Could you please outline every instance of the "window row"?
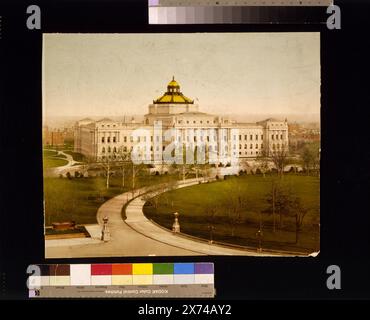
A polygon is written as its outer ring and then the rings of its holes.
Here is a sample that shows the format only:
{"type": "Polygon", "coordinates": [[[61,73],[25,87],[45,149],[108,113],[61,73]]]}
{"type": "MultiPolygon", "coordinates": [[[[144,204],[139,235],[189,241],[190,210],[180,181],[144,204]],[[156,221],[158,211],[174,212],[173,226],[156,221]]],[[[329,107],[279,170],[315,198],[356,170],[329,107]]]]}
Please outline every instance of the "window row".
{"type": "MultiPolygon", "coordinates": [[[[249,136],[249,140],[252,141],[253,141],[253,136],[257,142],[258,141],[260,136],[261,141],[262,139],[263,141],[263,134],[260,135],[256,134],[255,135],[251,134],[249,136]]],[[[244,140],[248,140],[248,135],[239,135],[239,139],[240,141],[244,139],[244,140]]],[[[234,136],[234,140],[236,140],[236,136],[234,136]]]]}
{"type": "Polygon", "coordinates": [[[272,134],[271,137],[272,140],[279,140],[279,136],[280,136],[280,140],[283,140],[283,134],[278,135],[280,134],[272,134]]]}

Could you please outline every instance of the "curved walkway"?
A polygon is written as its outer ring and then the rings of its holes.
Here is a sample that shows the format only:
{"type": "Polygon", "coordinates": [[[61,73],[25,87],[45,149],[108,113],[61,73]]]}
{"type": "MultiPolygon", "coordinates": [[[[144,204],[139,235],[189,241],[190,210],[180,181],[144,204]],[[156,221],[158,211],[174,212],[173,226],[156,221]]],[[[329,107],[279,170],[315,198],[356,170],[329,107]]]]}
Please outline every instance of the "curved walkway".
{"type": "Polygon", "coordinates": [[[46,240],[45,253],[46,258],[61,258],[84,257],[111,257],[134,256],[178,256],[201,255],[201,253],[176,247],[151,239],[137,232],[124,222],[121,215],[122,207],[129,201],[140,194],[139,191],[145,192],[145,189],[139,189],[133,196],[132,192],[126,192],[111,199],[104,203],[98,210],[97,215],[97,219],[100,226],[96,226],[95,233],[89,241],[79,242],[75,239],[74,242],[66,240],[46,240]],[[109,218],[108,224],[111,236],[111,240],[105,243],[99,240],[100,236],[102,220],[105,215],[109,218]]]}
{"type": "MultiPolygon", "coordinates": [[[[143,208],[145,201],[140,195],[130,202],[126,208],[126,218],[125,223],[129,225],[132,229],[149,238],[176,247],[195,251],[201,254],[210,255],[225,255],[270,256],[275,254],[269,253],[258,253],[254,250],[237,249],[219,245],[206,243],[206,242],[194,240],[181,236],[177,235],[158,226],[148,219],[147,219],[143,213],[143,208]]],[[[194,179],[193,181],[179,184],[176,188],[181,188],[197,184],[199,181],[194,179]]],[[[166,191],[157,192],[159,191],[155,191],[148,194],[147,195],[151,197],[166,191]]]]}
{"type": "MultiPolygon", "coordinates": [[[[45,258],[104,257],[141,256],[175,256],[208,255],[225,255],[270,256],[274,255],[285,256],[290,254],[268,253],[258,253],[255,251],[240,250],[202,242],[182,237],[174,234],[154,224],[144,216],[142,209],[145,202],[142,196],[149,189],[143,188],[138,190],[134,193],[128,192],[121,194],[107,201],[98,209],[97,216],[98,225],[86,227],[92,237],[88,239],[45,240],[45,258]],[[109,219],[108,224],[111,236],[111,240],[107,242],[100,241],[102,225],[102,220],[106,215],[109,219]],[[122,220],[122,209],[126,204],[126,220],[122,220]]],[[[183,187],[193,185],[199,181],[195,180],[176,186],[183,187]]],[[[151,196],[159,191],[150,191],[151,196]]]]}
{"type": "Polygon", "coordinates": [[[66,165],[57,167],[49,168],[45,170],[44,175],[50,177],[59,177],[60,173],[64,175],[67,171],[72,171],[69,173],[73,174],[75,170],[76,171],[80,170],[81,166],[75,165],[81,163],[79,162],[74,160],[72,156],[72,155],[66,153],[62,151],[52,150],[57,152],[57,156],[63,155],[64,156],[63,160],[69,161],[66,165]]]}

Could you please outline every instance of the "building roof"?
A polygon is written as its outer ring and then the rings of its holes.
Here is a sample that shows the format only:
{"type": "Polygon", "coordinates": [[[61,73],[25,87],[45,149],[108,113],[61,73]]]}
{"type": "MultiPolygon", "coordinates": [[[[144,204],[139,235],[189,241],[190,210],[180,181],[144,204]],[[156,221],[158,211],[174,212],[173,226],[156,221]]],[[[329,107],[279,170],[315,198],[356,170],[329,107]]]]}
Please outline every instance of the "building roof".
{"type": "Polygon", "coordinates": [[[113,120],[108,118],[104,118],[102,119],[101,119],[95,122],[113,122],[113,120]]]}
{"type": "Polygon", "coordinates": [[[180,86],[177,81],[176,82],[173,76],[173,79],[168,83],[167,87],[167,91],[160,97],[153,101],[154,104],[193,104],[195,100],[191,100],[189,97],[184,96],[180,90],[180,86]]]}

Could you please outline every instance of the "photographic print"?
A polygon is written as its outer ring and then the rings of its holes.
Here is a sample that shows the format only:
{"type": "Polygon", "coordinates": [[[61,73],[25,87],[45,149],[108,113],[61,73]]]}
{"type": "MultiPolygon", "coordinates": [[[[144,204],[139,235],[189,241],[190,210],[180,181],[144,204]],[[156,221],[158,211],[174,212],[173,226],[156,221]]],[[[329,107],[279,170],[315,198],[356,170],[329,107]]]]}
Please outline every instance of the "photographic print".
{"type": "Polygon", "coordinates": [[[218,255],[279,256],[316,256],[320,249],[320,34],[316,32],[295,33],[205,33],[135,34],[43,34],[43,142],[44,208],[45,258],[218,255]]]}

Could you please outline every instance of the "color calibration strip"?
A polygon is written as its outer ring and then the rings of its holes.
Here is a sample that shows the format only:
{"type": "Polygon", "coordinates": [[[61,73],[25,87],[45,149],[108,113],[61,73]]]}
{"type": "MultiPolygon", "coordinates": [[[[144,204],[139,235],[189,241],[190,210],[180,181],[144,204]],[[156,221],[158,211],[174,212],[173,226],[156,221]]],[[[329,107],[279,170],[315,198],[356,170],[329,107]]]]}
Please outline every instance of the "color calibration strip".
{"type": "Polygon", "coordinates": [[[125,263],[123,264],[67,264],[37,265],[39,271],[29,277],[29,298],[94,298],[98,297],[105,298],[112,298],[185,297],[214,297],[215,293],[214,284],[214,263],[125,263]]]}
{"type": "Polygon", "coordinates": [[[334,2],[331,0],[303,0],[299,1],[283,0],[278,1],[270,0],[258,1],[236,0],[229,1],[225,0],[149,0],[149,24],[293,24],[318,24],[326,22],[328,18],[326,11],[327,7],[334,2]]]}

